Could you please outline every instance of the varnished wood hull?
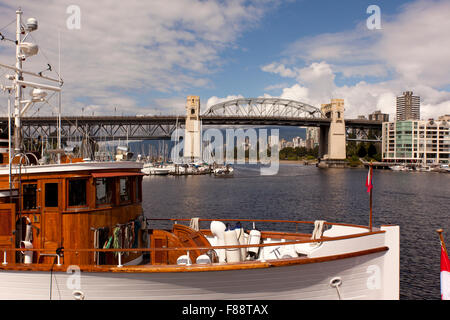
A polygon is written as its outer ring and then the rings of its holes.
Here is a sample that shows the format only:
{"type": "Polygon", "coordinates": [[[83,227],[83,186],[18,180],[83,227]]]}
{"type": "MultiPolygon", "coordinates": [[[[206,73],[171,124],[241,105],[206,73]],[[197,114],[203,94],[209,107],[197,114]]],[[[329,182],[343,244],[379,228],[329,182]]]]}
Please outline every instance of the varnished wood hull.
{"type": "Polygon", "coordinates": [[[216,299],[265,299],[339,299],[339,295],[344,299],[391,299],[392,297],[385,286],[385,278],[389,270],[384,269],[384,256],[387,252],[377,252],[360,256],[323,262],[264,268],[223,271],[189,272],[142,272],[138,273],[120,272],[81,272],[79,281],[72,275],[65,272],[32,271],[0,270],[0,299],[74,299],[73,292],[78,288],[87,300],[134,299],[163,299],[170,300],[183,299],[190,300],[201,299],[205,300],[216,299]],[[338,290],[330,286],[330,282],[335,277],[342,279],[338,290]],[[50,282],[52,289],[50,298],[50,282]]]}

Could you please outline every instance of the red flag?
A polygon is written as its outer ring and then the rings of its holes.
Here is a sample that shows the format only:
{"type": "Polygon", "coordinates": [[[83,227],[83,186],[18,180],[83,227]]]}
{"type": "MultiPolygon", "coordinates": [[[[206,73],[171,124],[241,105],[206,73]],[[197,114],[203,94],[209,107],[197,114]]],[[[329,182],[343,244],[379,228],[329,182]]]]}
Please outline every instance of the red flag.
{"type": "Polygon", "coordinates": [[[441,299],[444,300],[450,300],[450,262],[447,254],[441,244],[441,270],[440,274],[441,288],[441,299]]]}
{"type": "Polygon", "coordinates": [[[369,193],[373,187],[372,180],[373,174],[373,170],[372,165],[370,165],[369,170],[367,177],[365,186],[367,187],[367,192],[369,193]]]}

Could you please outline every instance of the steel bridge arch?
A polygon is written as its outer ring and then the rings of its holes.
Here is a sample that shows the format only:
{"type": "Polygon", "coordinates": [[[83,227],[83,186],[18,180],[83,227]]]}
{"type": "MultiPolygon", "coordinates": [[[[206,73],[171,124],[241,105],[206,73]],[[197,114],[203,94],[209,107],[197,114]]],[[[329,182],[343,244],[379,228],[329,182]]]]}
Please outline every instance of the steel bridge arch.
{"type": "Polygon", "coordinates": [[[325,117],[319,108],[310,105],[302,102],[287,99],[275,98],[241,98],[223,102],[210,106],[203,114],[203,116],[240,117],[259,117],[304,118],[323,118],[325,117]]]}

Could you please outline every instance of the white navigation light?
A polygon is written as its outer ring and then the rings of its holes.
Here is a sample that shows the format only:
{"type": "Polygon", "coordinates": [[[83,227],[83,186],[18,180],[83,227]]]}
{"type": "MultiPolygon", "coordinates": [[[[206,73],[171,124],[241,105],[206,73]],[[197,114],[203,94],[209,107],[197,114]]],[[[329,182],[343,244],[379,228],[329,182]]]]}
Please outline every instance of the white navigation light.
{"type": "Polygon", "coordinates": [[[34,18],[29,18],[27,21],[26,26],[27,30],[31,32],[37,30],[38,27],[38,23],[36,19],[34,18]]]}
{"type": "Polygon", "coordinates": [[[34,88],[31,92],[30,94],[33,98],[34,99],[42,99],[48,94],[43,90],[38,88],[34,88]]]}
{"type": "Polygon", "coordinates": [[[38,53],[38,45],[34,44],[35,43],[24,42],[19,45],[20,47],[21,52],[27,57],[35,55],[38,53]]]}

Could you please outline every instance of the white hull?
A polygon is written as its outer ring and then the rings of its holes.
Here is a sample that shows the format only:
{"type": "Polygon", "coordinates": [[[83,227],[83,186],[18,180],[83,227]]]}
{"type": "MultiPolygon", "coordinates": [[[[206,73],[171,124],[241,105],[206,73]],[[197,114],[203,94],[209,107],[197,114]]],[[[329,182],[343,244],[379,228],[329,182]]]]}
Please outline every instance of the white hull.
{"type": "MultiPolygon", "coordinates": [[[[325,242],[308,254],[309,259],[294,258],[291,265],[278,265],[266,255],[266,262],[274,264],[267,266],[244,268],[216,268],[207,266],[202,270],[194,265],[169,272],[143,267],[136,271],[113,268],[108,272],[80,272],[78,275],[55,270],[52,275],[47,271],[0,270],[0,299],[50,299],[50,278],[52,282],[52,299],[73,299],[74,290],[80,290],[86,299],[100,300],[119,299],[209,300],[242,299],[248,300],[259,299],[264,300],[289,299],[319,299],[324,300],[339,299],[358,299],[371,300],[399,298],[399,228],[395,226],[382,226],[385,232],[366,236],[325,242]],[[329,284],[338,276],[342,284],[337,289],[329,284]]],[[[325,232],[331,237],[339,236],[343,232],[356,234],[361,232],[360,228],[334,226],[325,232]]]]}
{"type": "Polygon", "coordinates": [[[410,169],[404,166],[397,165],[395,166],[389,167],[391,170],[396,171],[410,171],[410,169]]]}
{"type": "MultiPolygon", "coordinates": [[[[330,286],[330,280],[340,276],[342,283],[339,290],[342,299],[391,299],[384,294],[382,279],[385,275],[381,272],[379,281],[371,279],[375,276],[372,270],[383,269],[383,257],[385,251],[368,255],[326,262],[269,268],[244,270],[196,272],[140,273],[92,272],[82,272],[79,289],[84,295],[85,299],[93,300],[126,299],[154,299],[175,300],[244,299],[248,300],[257,299],[265,300],[290,299],[319,299],[323,300],[340,299],[337,290],[330,286]]],[[[0,271],[0,299],[50,299],[50,272],[8,271],[0,271]]],[[[77,287],[73,275],[61,272],[53,272],[51,300],[74,299],[73,292],[77,287]]]]}
{"type": "Polygon", "coordinates": [[[169,169],[154,167],[145,167],[144,165],[144,167],[142,170],[143,173],[151,175],[168,175],[170,170],[169,169]]]}

